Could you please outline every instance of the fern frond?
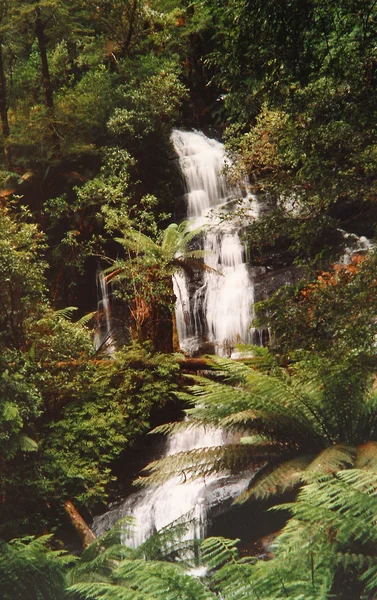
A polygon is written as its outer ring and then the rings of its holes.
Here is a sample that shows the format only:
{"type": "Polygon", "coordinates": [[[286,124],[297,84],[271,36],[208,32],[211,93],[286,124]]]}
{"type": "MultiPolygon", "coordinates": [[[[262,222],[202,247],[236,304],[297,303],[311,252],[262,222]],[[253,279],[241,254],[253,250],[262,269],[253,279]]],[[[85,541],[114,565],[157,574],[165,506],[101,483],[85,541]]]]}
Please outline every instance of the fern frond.
{"type": "Polygon", "coordinates": [[[80,583],[70,586],[67,591],[77,600],[154,600],[152,595],[141,593],[132,589],[123,587],[113,583],[93,582],[88,583],[80,583]]]}
{"type": "Polygon", "coordinates": [[[163,560],[173,562],[179,561],[180,564],[188,568],[194,566],[193,561],[197,552],[198,540],[187,539],[187,534],[191,529],[195,519],[188,514],[174,521],[151,536],[134,551],[135,558],[142,558],[145,560],[163,560]]]}
{"type": "Polygon", "coordinates": [[[321,474],[334,473],[343,469],[347,469],[353,467],[355,463],[356,453],[356,449],[342,444],[336,444],[321,451],[312,462],[311,462],[306,471],[310,474],[321,474]]]}
{"type": "Polygon", "coordinates": [[[263,476],[263,468],[260,475],[256,477],[256,483],[252,483],[251,487],[239,495],[233,503],[240,504],[245,502],[250,499],[265,499],[273,495],[279,495],[292,488],[301,481],[302,474],[307,468],[312,461],[312,455],[295,458],[285,462],[274,468],[273,465],[269,465],[267,474],[263,476]]]}
{"type": "Polygon", "coordinates": [[[82,316],[77,322],[79,324],[83,326],[85,326],[92,321],[96,317],[97,313],[97,311],[92,311],[82,316]]]}
{"type": "Polygon", "coordinates": [[[253,599],[257,600],[259,598],[256,594],[252,579],[252,575],[255,567],[250,563],[242,563],[240,560],[232,564],[226,564],[213,574],[211,580],[211,584],[220,595],[220,597],[229,600],[238,600],[253,599]]]}
{"type": "Polygon", "coordinates": [[[167,456],[151,463],[143,471],[149,471],[150,474],[144,477],[139,477],[136,481],[136,485],[162,484],[174,475],[180,477],[180,484],[189,479],[208,476],[214,473],[225,472],[235,473],[243,470],[252,464],[266,460],[266,457],[277,456],[278,450],[272,446],[254,447],[238,444],[226,444],[228,445],[196,449],[167,456]]]}
{"type": "Polygon", "coordinates": [[[64,576],[67,565],[73,562],[73,558],[60,551],[56,552],[48,548],[47,544],[52,536],[44,536],[36,539],[28,538],[13,540],[9,545],[4,542],[0,544],[0,590],[2,600],[13,600],[17,598],[29,599],[40,598],[53,598],[57,600],[62,600],[65,596],[65,583],[64,576]]]}
{"type": "Polygon", "coordinates": [[[150,562],[141,560],[135,560],[131,561],[124,561],[114,573],[115,580],[124,584],[132,585],[132,588],[154,600],[193,600],[214,600],[216,597],[202,582],[186,574],[180,566],[175,564],[154,561],[150,562]]]}
{"type": "Polygon", "coordinates": [[[74,312],[78,310],[78,307],[70,306],[71,307],[67,307],[60,309],[54,311],[54,315],[63,319],[70,320],[71,320],[74,312]]]}
{"type": "Polygon", "coordinates": [[[36,441],[32,439],[28,436],[22,433],[19,433],[17,437],[17,445],[18,449],[24,452],[34,452],[38,450],[38,445],[36,441]]]}
{"type": "Polygon", "coordinates": [[[377,472],[377,442],[373,441],[370,441],[357,446],[357,453],[355,461],[355,468],[366,469],[377,472]]]}
{"type": "Polygon", "coordinates": [[[238,539],[233,540],[222,537],[211,537],[204,540],[201,544],[201,558],[202,562],[209,566],[210,569],[217,569],[227,564],[236,562],[239,557],[237,546],[240,540],[238,539]]]}

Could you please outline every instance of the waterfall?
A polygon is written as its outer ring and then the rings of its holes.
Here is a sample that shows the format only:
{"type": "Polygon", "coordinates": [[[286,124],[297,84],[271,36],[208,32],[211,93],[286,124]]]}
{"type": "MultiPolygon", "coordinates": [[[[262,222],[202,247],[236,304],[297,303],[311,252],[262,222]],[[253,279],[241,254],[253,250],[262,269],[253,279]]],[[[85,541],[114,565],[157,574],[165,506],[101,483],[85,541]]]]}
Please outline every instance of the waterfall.
{"type": "Polygon", "coordinates": [[[172,135],[172,140],[186,185],[187,215],[191,229],[202,228],[202,246],[206,268],[198,282],[194,286],[186,274],[175,274],[174,279],[174,288],[177,299],[176,314],[177,328],[181,349],[191,354],[210,348],[218,355],[231,355],[237,343],[251,343],[252,339],[251,323],[253,316],[254,291],[245,257],[245,249],[239,235],[240,223],[230,218],[233,207],[238,208],[241,202],[250,215],[256,216],[256,202],[240,187],[230,186],[223,171],[227,164],[223,144],[196,131],[190,132],[175,130],[172,135]]]}
{"type": "MultiPolygon", "coordinates": [[[[246,262],[244,246],[239,235],[241,224],[235,219],[223,218],[242,204],[252,218],[257,216],[254,200],[244,189],[230,186],[223,171],[227,163],[223,145],[199,132],[188,132],[175,130],[171,136],[186,184],[187,217],[192,230],[202,228],[198,239],[204,254],[206,269],[193,282],[182,272],[174,276],[174,288],[177,299],[176,310],[177,327],[181,348],[191,354],[201,351],[210,345],[212,350],[221,355],[233,355],[236,343],[247,343],[253,341],[250,326],[253,315],[254,288],[246,262]]],[[[127,514],[135,518],[136,526],[133,536],[123,542],[136,547],[156,531],[188,514],[195,520],[187,536],[203,538],[206,533],[209,515],[213,514],[239,494],[249,484],[249,477],[236,477],[219,474],[182,482],[182,477],[173,477],[161,486],[151,486],[130,496],[118,507],[95,519],[94,530],[100,535],[127,514]]],[[[223,432],[216,430],[190,428],[169,438],[165,456],[194,449],[221,445],[225,442],[223,432]]]]}
{"type": "Polygon", "coordinates": [[[97,324],[94,336],[94,346],[96,351],[100,350],[108,354],[114,354],[115,348],[112,336],[110,300],[108,286],[104,275],[101,269],[98,269],[96,277],[97,285],[97,324]]]}
{"type": "MultiPolygon", "coordinates": [[[[148,487],[131,495],[119,506],[94,519],[93,530],[99,535],[111,528],[119,519],[131,515],[135,520],[135,526],[131,537],[123,539],[123,543],[132,547],[137,547],[146,540],[149,536],[183,517],[187,517],[190,521],[185,539],[202,538],[206,535],[208,524],[208,514],[225,502],[232,499],[247,487],[250,477],[238,478],[222,474],[186,481],[183,476],[173,477],[161,485],[148,487]]],[[[205,448],[221,445],[224,441],[224,435],[220,430],[199,428],[194,428],[172,435],[168,441],[165,456],[200,448],[205,448]]]]}

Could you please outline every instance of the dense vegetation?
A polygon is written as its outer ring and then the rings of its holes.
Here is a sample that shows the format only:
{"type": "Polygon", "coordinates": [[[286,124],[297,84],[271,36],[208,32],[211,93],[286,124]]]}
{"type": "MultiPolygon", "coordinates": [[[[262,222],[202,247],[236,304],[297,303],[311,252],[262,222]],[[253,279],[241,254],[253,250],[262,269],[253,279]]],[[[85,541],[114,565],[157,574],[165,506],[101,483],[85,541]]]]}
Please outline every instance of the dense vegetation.
{"type": "MultiPolygon", "coordinates": [[[[1,0],[0,5],[0,533],[0,589],[3,598],[114,598],[141,599],[158,598],[373,598],[377,592],[374,523],[377,517],[376,496],[376,256],[373,248],[353,254],[346,265],[339,260],[346,246],[357,251],[357,236],[375,237],[377,178],[377,7],[373,0],[55,0],[1,0]],[[130,459],[143,434],[189,403],[192,423],[216,425],[241,432],[241,443],[152,464],[149,480],[161,480],[177,469],[186,475],[263,467],[239,503],[302,487],[290,509],[292,517],[276,541],[271,561],[238,558],[235,542],[218,538],[204,542],[202,561],[211,569],[204,580],[193,579],[175,559],[182,555],[172,541],[136,551],[115,545],[113,536],[92,545],[72,567],[73,558],[52,549],[67,523],[63,505],[71,500],[88,520],[116,492],[115,462],[130,459]],[[202,257],[190,245],[191,237],[175,204],[183,190],[169,139],[172,126],[205,128],[223,137],[233,161],[228,175],[233,181],[246,176],[264,210],[257,222],[244,218],[243,234],[251,264],[266,270],[290,269],[301,277],[298,285],[284,288],[257,307],[257,325],[273,331],[269,350],[260,350],[248,364],[213,359],[211,376],[187,386],[172,352],[176,347],[171,276],[176,269],[203,268],[202,257]],[[92,342],[96,323],[95,277],[100,266],[113,287],[117,353],[112,358],[92,342]],[[10,539],[55,532],[57,539],[10,539]]],[[[161,425],[159,432],[183,428],[185,424],[161,425]]]]}

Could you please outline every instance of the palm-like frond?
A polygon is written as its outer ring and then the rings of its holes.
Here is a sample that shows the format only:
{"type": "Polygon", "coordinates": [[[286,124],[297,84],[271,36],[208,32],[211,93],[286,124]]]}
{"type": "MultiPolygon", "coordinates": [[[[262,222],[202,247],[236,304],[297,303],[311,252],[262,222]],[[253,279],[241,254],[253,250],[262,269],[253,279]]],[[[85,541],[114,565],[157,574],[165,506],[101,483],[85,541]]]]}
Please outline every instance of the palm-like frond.
{"type": "Polygon", "coordinates": [[[114,573],[115,579],[122,583],[127,582],[132,583],[132,588],[146,595],[148,599],[159,600],[178,600],[214,600],[216,597],[202,582],[185,573],[183,569],[179,564],[174,564],[154,561],[135,560],[131,561],[124,561],[114,573]]]}
{"type": "Polygon", "coordinates": [[[201,560],[211,569],[217,569],[225,565],[225,564],[234,563],[238,560],[239,556],[237,546],[240,540],[232,540],[221,537],[212,537],[204,540],[201,544],[201,560]]]}
{"type": "Polygon", "coordinates": [[[273,446],[254,447],[240,444],[225,444],[227,445],[201,448],[166,456],[149,464],[145,469],[150,474],[138,478],[135,483],[142,486],[149,485],[159,485],[174,476],[180,477],[178,483],[183,483],[188,479],[192,479],[200,477],[206,477],[215,473],[237,473],[257,464],[262,464],[266,459],[278,456],[278,450],[273,446]]]}
{"type": "Polygon", "coordinates": [[[307,473],[320,474],[334,473],[340,470],[351,468],[354,466],[357,453],[356,449],[343,444],[336,444],[321,451],[310,464],[306,470],[307,473]]]}
{"type": "Polygon", "coordinates": [[[115,565],[125,558],[134,555],[134,551],[123,544],[122,539],[129,537],[135,520],[129,516],[119,521],[113,528],[95,541],[82,553],[80,560],[70,572],[69,577],[70,584],[78,583],[82,581],[87,582],[111,582],[111,574],[115,565]]]}
{"type": "Polygon", "coordinates": [[[357,453],[355,461],[355,467],[361,469],[367,469],[377,473],[377,442],[373,441],[369,441],[357,447],[357,453]]]}
{"type": "Polygon", "coordinates": [[[20,432],[17,436],[16,444],[18,449],[24,452],[34,452],[38,450],[38,445],[36,441],[32,439],[28,436],[20,432]]]}
{"type": "Polygon", "coordinates": [[[285,462],[276,466],[268,464],[266,469],[267,474],[263,468],[251,483],[251,487],[240,494],[234,503],[242,503],[252,498],[257,499],[264,499],[274,495],[279,495],[292,488],[300,482],[303,474],[312,461],[313,457],[312,455],[309,456],[301,456],[285,462]]]}
{"type": "Polygon", "coordinates": [[[78,309],[78,307],[70,306],[71,307],[67,307],[60,309],[54,311],[54,315],[58,317],[60,317],[67,320],[71,320],[73,315],[78,309]]]}
{"type": "Polygon", "coordinates": [[[147,595],[134,590],[134,589],[121,586],[115,583],[107,582],[86,582],[72,585],[68,589],[68,598],[75,600],[153,600],[153,596],[147,595]]]}
{"type": "Polygon", "coordinates": [[[145,560],[163,560],[169,562],[178,562],[186,568],[190,568],[194,566],[198,549],[198,540],[188,538],[188,533],[192,530],[192,526],[195,520],[190,513],[174,521],[151,536],[134,551],[135,558],[142,558],[145,560]]]}

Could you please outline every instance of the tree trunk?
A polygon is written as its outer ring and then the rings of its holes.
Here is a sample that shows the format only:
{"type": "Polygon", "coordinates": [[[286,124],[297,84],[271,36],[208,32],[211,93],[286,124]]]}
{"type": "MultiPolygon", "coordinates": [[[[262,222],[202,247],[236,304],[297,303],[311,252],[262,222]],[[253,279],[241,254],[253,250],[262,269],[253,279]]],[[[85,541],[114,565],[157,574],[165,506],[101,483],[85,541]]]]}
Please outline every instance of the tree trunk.
{"type": "Polygon", "coordinates": [[[83,548],[86,548],[96,540],[96,536],[92,531],[69,499],[64,503],[64,509],[70,520],[77,532],[82,541],[83,548]]]}
{"type": "Polygon", "coordinates": [[[6,82],[4,69],[3,56],[2,41],[0,37],[0,113],[2,129],[4,149],[4,153],[6,168],[10,171],[12,171],[12,167],[11,150],[9,143],[10,130],[9,126],[8,117],[7,94],[6,93],[6,82]]]}
{"type": "Polygon", "coordinates": [[[42,22],[40,14],[40,9],[37,8],[35,14],[36,14],[35,25],[35,33],[37,38],[42,70],[42,82],[45,99],[45,103],[48,111],[49,125],[54,148],[54,154],[59,154],[60,146],[55,120],[53,94],[53,89],[49,69],[46,44],[45,31],[45,24],[42,22]]]}
{"type": "Polygon", "coordinates": [[[129,16],[129,26],[126,38],[124,39],[122,43],[120,56],[123,58],[129,55],[130,48],[134,31],[135,26],[136,14],[138,6],[138,0],[133,0],[129,16]]]}

